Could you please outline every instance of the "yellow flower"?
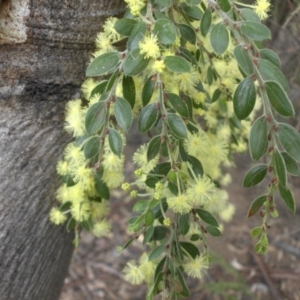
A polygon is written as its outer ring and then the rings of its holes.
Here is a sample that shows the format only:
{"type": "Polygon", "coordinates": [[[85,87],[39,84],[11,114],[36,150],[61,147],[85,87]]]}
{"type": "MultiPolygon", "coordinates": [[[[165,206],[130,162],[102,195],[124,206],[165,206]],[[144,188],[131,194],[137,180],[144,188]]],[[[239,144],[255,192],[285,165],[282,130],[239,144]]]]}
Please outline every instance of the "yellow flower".
{"type": "Polygon", "coordinates": [[[140,167],[144,173],[148,173],[150,171],[157,165],[159,158],[159,154],[148,162],[147,155],[147,146],[144,144],[137,149],[133,156],[133,159],[134,163],[140,167]]]}
{"type": "Polygon", "coordinates": [[[74,166],[80,165],[84,163],[85,159],[83,152],[82,153],[81,148],[76,146],[72,143],[69,143],[65,149],[65,158],[74,166]]]}
{"type": "Polygon", "coordinates": [[[163,224],[168,227],[171,225],[171,221],[170,218],[167,218],[163,220],[163,224]]]}
{"type": "Polygon", "coordinates": [[[129,9],[130,7],[131,12],[134,16],[138,16],[139,15],[141,10],[145,5],[145,1],[143,0],[124,0],[128,5],[129,9]]]}
{"type": "Polygon", "coordinates": [[[120,186],[124,180],[124,178],[125,178],[123,173],[123,169],[117,172],[116,171],[112,171],[106,170],[104,168],[104,173],[102,179],[107,185],[110,188],[115,188],[120,186]]]}
{"type": "Polygon", "coordinates": [[[103,217],[108,215],[106,214],[108,214],[110,210],[109,203],[108,201],[97,202],[93,201],[92,203],[91,201],[91,213],[93,220],[98,220],[103,217]]]}
{"type": "Polygon", "coordinates": [[[95,58],[96,57],[104,53],[115,51],[116,49],[111,43],[111,41],[109,37],[103,32],[99,32],[97,36],[95,41],[96,43],[96,48],[100,50],[101,51],[97,51],[93,54],[95,58]]]}
{"type": "Polygon", "coordinates": [[[200,279],[202,278],[204,273],[208,267],[208,263],[206,258],[202,256],[198,256],[194,259],[190,258],[184,264],[184,271],[191,277],[200,279]]]}
{"type": "Polygon", "coordinates": [[[173,212],[182,214],[189,213],[192,208],[191,202],[189,198],[188,198],[186,194],[180,194],[180,195],[167,198],[167,202],[170,209],[174,211],[173,212]]]}
{"type": "Polygon", "coordinates": [[[58,209],[60,208],[55,207],[51,209],[50,214],[50,218],[51,222],[52,222],[57,225],[63,224],[67,219],[67,217],[58,209]]]}
{"type": "Polygon", "coordinates": [[[226,204],[228,199],[228,195],[226,191],[220,190],[216,190],[215,193],[212,194],[208,201],[205,202],[203,208],[208,211],[212,213],[217,213],[225,209],[226,204]]]}
{"type": "Polygon", "coordinates": [[[66,184],[64,184],[60,186],[57,191],[56,195],[57,201],[58,199],[61,203],[65,203],[71,200],[70,193],[70,188],[68,188],[66,184]]]}
{"type": "Polygon", "coordinates": [[[200,129],[197,133],[188,133],[188,137],[184,142],[184,147],[185,149],[188,153],[189,154],[193,156],[206,155],[208,150],[209,142],[209,140],[205,132],[200,129]]]}
{"type": "Polygon", "coordinates": [[[189,197],[193,203],[194,204],[198,206],[202,205],[209,201],[211,196],[212,196],[216,189],[214,184],[211,180],[207,175],[203,175],[202,177],[198,176],[193,182],[189,182],[188,185],[187,194],[188,192],[189,197]]]}
{"type": "Polygon", "coordinates": [[[120,35],[115,29],[115,24],[118,20],[118,18],[114,17],[109,17],[105,22],[103,26],[104,31],[107,37],[111,39],[114,42],[119,40],[120,39],[120,35]]]}
{"type": "Polygon", "coordinates": [[[139,261],[140,265],[140,269],[143,274],[145,278],[144,281],[149,282],[147,283],[152,282],[156,267],[156,264],[151,261],[149,261],[149,257],[148,257],[147,253],[143,253],[139,261]]]}
{"type": "Polygon", "coordinates": [[[157,60],[153,63],[152,68],[155,73],[162,73],[164,71],[165,67],[164,61],[162,60],[157,60]]]}
{"type": "Polygon", "coordinates": [[[111,224],[106,220],[102,220],[102,221],[95,223],[93,229],[93,234],[98,237],[107,236],[110,231],[111,227],[111,224]]]}
{"type": "Polygon", "coordinates": [[[78,137],[84,135],[85,131],[84,123],[84,119],[83,112],[81,106],[81,100],[77,99],[79,100],[73,100],[68,102],[66,108],[66,115],[65,120],[66,122],[64,126],[65,130],[70,133],[73,134],[74,137],[78,137]]]}
{"type": "Polygon", "coordinates": [[[227,222],[229,222],[232,218],[235,212],[235,207],[234,205],[230,203],[226,208],[219,213],[220,218],[224,221],[227,222]]]}
{"type": "MultiPolygon", "coordinates": [[[[89,78],[85,80],[81,87],[81,90],[85,99],[89,99],[91,95],[91,93],[98,83],[93,79],[91,78],[89,78]]],[[[99,98],[98,99],[99,101],[99,98]]]]}
{"type": "Polygon", "coordinates": [[[88,219],[90,216],[90,206],[89,202],[85,201],[81,203],[73,203],[71,209],[72,216],[73,216],[75,220],[81,222],[88,219]]]}
{"type": "Polygon", "coordinates": [[[142,283],[144,281],[145,277],[145,275],[141,269],[141,268],[138,267],[134,261],[129,261],[131,262],[128,262],[123,271],[125,274],[125,280],[126,280],[132,284],[134,285],[138,285],[142,283]]]}
{"type": "Polygon", "coordinates": [[[268,12],[270,11],[271,5],[270,1],[268,0],[257,0],[253,7],[255,12],[257,13],[261,20],[264,20],[268,18],[268,12]]]}
{"type": "Polygon", "coordinates": [[[217,163],[218,163],[225,160],[227,158],[228,152],[228,145],[225,140],[221,138],[218,138],[209,144],[209,145],[207,149],[208,152],[210,157],[217,163]]]}
{"type": "Polygon", "coordinates": [[[121,158],[116,155],[112,152],[110,151],[106,151],[103,157],[103,161],[102,164],[105,170],[112,172],[116,171],[115,172],[119,171],[123,169],[124,161],[124,155],[121,156],[121,158]]]}
{"type": "Polygon", "coordinates": [[[147,58],[152,58],[156,59],[160,54],[160,50],[158,45],[158,41],[157,37],[152,34],[150,36],[146,37],[139,43],[140,53],[140,54],[144,56],[144,58],[149,59],[147,58]]]}
{"type": "Polygon", "coordinates": [[[57,165],[56,168],[58,174],[62,176],[64,176],[70,173],[70,170],[68,162],[63,160],[60,160],[57,165]]]}

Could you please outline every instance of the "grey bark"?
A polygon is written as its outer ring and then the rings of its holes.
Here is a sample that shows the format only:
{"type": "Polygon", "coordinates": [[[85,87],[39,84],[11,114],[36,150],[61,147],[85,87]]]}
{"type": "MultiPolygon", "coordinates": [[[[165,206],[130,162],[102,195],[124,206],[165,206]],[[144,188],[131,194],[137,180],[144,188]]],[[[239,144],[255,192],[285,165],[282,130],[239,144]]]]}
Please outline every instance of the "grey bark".
{"type": "Polygon", "coordinates": [[[59,184],[55,169],[56,164],[69,138],[63,131],[63,114],[65,102],[80,95],[80,86],[84,79],[84,75],[96,33],[99,32],[106,16],[120,14],[125,7],[121,0],[50,0],[0,0],[0,213],[0,300],[53,300],[58,299],[73,251],[73,233],[67,233],[65,228],[52,225],[49,221],[49,212],[55,201],[55,191],[59,184]]]}

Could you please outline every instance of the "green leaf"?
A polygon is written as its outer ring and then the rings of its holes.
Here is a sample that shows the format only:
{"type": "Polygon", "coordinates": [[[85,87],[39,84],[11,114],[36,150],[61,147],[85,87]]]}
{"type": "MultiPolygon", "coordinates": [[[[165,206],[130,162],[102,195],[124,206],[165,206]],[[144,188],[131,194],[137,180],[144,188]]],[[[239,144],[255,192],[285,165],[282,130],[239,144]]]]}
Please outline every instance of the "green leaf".
{"type": "Polygon", "coordinates": [[[154,33],[157,37],[159,41],[163,44],[167,45],[171,45],[175,43],[177,35],[175,26],[174,25],[172,21],[168,19],[160,19],[155,22],[154,31],[154,33]]]}
{"type": "Polygon", "coordinates": [[[218,228],[214,227],[207,225],[209,226],[205,226],[207,227],[205,228],[208,233],[215,237],[221,236],[222,234],[220,230],[218,228]]]}
{"type": "Polygon", "coordinates": [[[118,131],[113,128],[110,128],[109,131],[109,143],[111,151],[120,158],[123,150],[123,141],[122,137],[118,131]]]}
{"type": "Polygon", "coordinates": [[[123,129],[127,131],[130,129],[132,122],[133,117],[132,114],[132,110],[130,104],[124,98],[118,97],[117,96],[116,101],[114,107],[114,111],[117,122],[119,126],[123,129]]]}
{"type": "MultiPolygon", "coordinates": [[[[191,238],[189,239],[192,241],[198,241],[200,239],[200,235],[198,234],[192,234],[191,238]]],[[[214,226],[213,228],[215,228],[214,226]]]]}
{"type": "Polygon", "coordinates": [[[155,184],[160,181],[163,177],[167,175],[171,169],[171,165],[169,162],[165,162],[157,165],[154,169],[150,171],[147,177],[146,182],[147,185],[152,188],[155,188],[155,184]],[[157,175],[154,175],[155,174],[157,175]]]}
{"type": "Polygon", "coordinates": [[[129,241],[128,240],[122,248],[122,250],[124,250],[130,246],[136,239],[134,236],[133,239],[132,237],[129,241]]]}
{"type": "Polygon", "coordinates": [[[153,137],[149,143],[147,149],[147,161],[149,162],[151,160],[156,157],[160,150],[161,144],[161,136],[159,135],[154,137],[153,137]]]}
{"type": "Polygon", "coordinates": [[[188,41],[192,44],[195,44],[196,42],[196,34],[194,28],[186,24],[178,24],[178,27],[181,35],[184,39],[188,41]]]}
{"type": "Polygon", "coordinates": [[[283,123],[279,123],[278,132],[278,136],[281,144],[288,154],[294,159],[299,162],[300,160],[300,135],[298,131],[293,127],[287,124],[283,123]]]}
{"type": "Polygon", "coordinates": [[[261,227],[257,227],[253,229],[251,233],[251,236],[254,238],[259,237],[262,232],[262,228],[261,227]]]}
{"type": "Polygon", "coordinates": [[[182,73],[189,72],[192,70],[188,61],[182,57],[178,56],[166,56],[164,60],[164,62],[166,66],[170,71],[175,72],[182,73]]]}
{"type": "Polygon", "coordinates": [[[293,106],[287,95],[280,85],[277,82],[273,81],[266,81],[265,84],[266,91],[268,95],[270,101],[273,108],[280,114],[287,117],[294,117],[295,113],[293,106]]]}
{"type": "Polygon", "coordinates": [[[212,20],[212,15],[211,10],[207,8],[201,20],[200,28],[201,34],[205,37],[209,31],[211,26],[212,20]]]}
{"type": "Polygon", "coordinates": [[[77,222],[76,221],[74,218],[70,218],[68,222],[66,228],[67,226],[67,231],[70,231],[75,228],[77,222]]]}
{"type": "Polygon", "coordinates": [[[101,55],[95,58],[89,65],[86,72],[86,76],[89,77],[94,77],[106,74],[113,73],[114,69],[120,60],[120,56],[119,52],[110,52],[101,55]]]}
{"type": "Polygon", "coordinates": [[[179,230],[180,232],[183,236],[187,234],[190,228],[190,225],[189,214],[183,214],[180,216],[179,223],[179,230]]]}
{"type": "Polygon", "coordinates": [[[201,0],[186,0],[187,4],[192,6],[193,5],[197,5],[201,3],[203,1],[201,0]]]}
{"type": "Polygon", "coordinates": [[[174,114],[170,113],[168,113],[167,116],[167,121],[171,132],[176,138],[181,139],[186,139],[188,135],[187,129],[185,124],[183,120],[178,116],[174,114]]]}
{"type": "Polygon", "coordinates": [[[147,200],[138,200],[140,201],[136,202],[133,208],[133,211],[136,212],[143,213],[148,207],[149,201],[147,200]]]}
{"type": "Polygon", "coordinates": [[[127,55],[124,64],[124,68],[123,68],[125,76],[131,76],[140,74],[147,66],[149,62],[149,59],[144,59],[144,57],[138,52],[140,52],[139,49],[135,49],[127,55]]]}
{"type": "Polygon", "coordinates": [[[179,242],[180,245],[183,250],[187,253],[194,259],[198,256],[200,256],[200,253],[198,248],[193,244],[189,242],[179,242]]]}
{"type": "Polygon", "coordinates": [[[234,111],[238,119],[242,120],[247,118],[249,116],[253,109],[255,105],[256,99],[256,90],[255,85],[251,77],[248,77],[241,82],[240,82],[234,94],[233,101],[234,107],[234,111]]]}
{"type": "Polygon", "coordinates": [[[109,200],[110,196],[110,192],[109,189],[104,181],[101,180],[96,177],[95,178],[95,186],[96,190],[101,198],[106,199],[104,200],[109,200]]]}
{"type": "Polygon", "coordinates": [[[187,3],[181,2],[180,5],[184,13],[191,17],[192,18],[197,20],[201,20],[202,16],[203,16],[203,12],[201,11],[199,7],[195,6],[191,6],[186,4],[187,3]]]}
{"type": "Polygon", "coordinates": [[[287,80],[279,68],[268,60],[264,59],[261,59],[260,58],[258,67],[264,80],[267,81],[275,81],[281,85],[285,92],[289,92],[289,84],[287,80]]]}
{"type": "Polygon", "coordinates": [[[263,49],[259,51],[262,58],[267,60],[269,61],[279,68],[281,67],[281,64],[280,59],[277,54],[273,51],[269,49],[263,49]]]}
{"type": "Polygon", "coordinates": [[[160,7],[165,8],[170,7],[172,3],[171,0],[155,0],[155,1],[160,7]]]}
{"type": "Polygon", "coordinates": [[[151,129],[156,122],[158,117],[157,103],[153,103],[151,104],[149,104],[143,108],[138,119],[138,129],[140,133],[144,133],[151,129]]]}
{"type": "Polygon", "coordinates": [[[154,231],[154,227],[152,226],[150,226],[147,230],[144,236],[143,243],[144,245],[149,242],[153,235],[154,231]]]}
{"type": "Polygon", "coordinates": [[[231,5],[229,1],[227,0],[217,0],[218,3],[220,7],[224,12],[228,12],[231,8],[231,5]]]}
{"type": "Polygon", "coordinates": [[[105,122],[106,110],[105,102],[101,101],[94,104],[88,109],[85,118],[85,127],[87,134],[91,135],[94,134],[102,128],[105,122]]]}
{"type": "Polygon", "coordinates": [[[103,80],[105,81],[102,81],[97,85],[95,87],[92,91],[90,95],[90,98],[96,94],[102,94],[104,92],[108,81],[107,80],[103,80]]]}
{"type": "Polygon", "coordinates": [[[188,297],[190,296],[190,292],[189,289],[186,284],[183,276],[182,273],[179,268],[176,268],[176,272],[178,277],[178,279],[183,289],[180,293],[180,295],[184,297],[188,297]]]}
{"type": "Polygon", "coordinates": [[[213,94],[212,101],[211,99],[212,103],[213,103],[218,100],[221,94],[221,90],[219,88],[215,90],[213,94]]]}
{"type": "Polygon", "coordinates": [[[153,223],[155,219],[155,216],[152,210],[149,209],[146,214],[145,217],[145,222],[146,226],[151,226],[153,223]]]}
{"type": "Polygon", "coordinates": [[[193,174],[194,172],[195,176],[200,177],[198,176],[203,176],[204,170],[203,172],[203,167],[201,163],[196,157],[189,155],[188,156],[187,160],[191,167],[193,171],[193,173],[191,172],[189,168],[188,167],[188,171],[191,177],[193,178],[193,174]]]}
{"type": "Polygon", "coordinates": [[[132,109],[133,109],[135,102],[136,97],[136,93],[134,81],[132,77],[130,76],[123,76],[122,83],[122,88],[124,97],[129,103],[132,109]]]}
{"type": "Polygon", "coordinates": [[[246,75],[250,75],[254,74],[254,70],[253,63],[251,59],[248,54],[246,49],[244,49],[242,45],[239,45],[235,47],[234,51],[234,55],[239,65],[239,66],[246,75]]]}
{"type": "Polygon", "coordinates": [[[268,27],[267,27],[263,24],[253,21],[243,21],[241,22],[240,23],[240,29],[242,33],[251,39],[255,40],[256,41],[260,41],[267,40],[271,39],[271,32],[268,27]]]}
{"type": "Polygon", "coordinates": [[[141,21],[142,22],[137,23],[132,30],[129,38],[127,44],[128,51],[132,51],[139,48],[139,42],[143,39],[145,35],[147,30],[147,26],[145,22],[141,21]]]}
{"type": "Polygon", "coordinates": [[[154,230],[151,240],[152,241],[159,241],[164,239],[165,237],[166,239],[167,233],[168,235],[170,231],[169,228],[168,228],[164,226],[156,226],[155,225],[154,230]]]}
{"type": "Polygon", "coordinates": [[[282,198],[284,202],[290,211],[295,214],[296,210],[296,206],[293,194],[292,193],[289,188],[283,186],[279,184],[279,191],[282,198]]]}
{"type": "Polygon", "coordinates": [[[251,187],[256,185],[262,181],[265,177],[267,175],[268,165],[264,164],[263,165],[259,165],[255,166],[248,171],[243,181],[243,186],[246,187],[251,187]]]}
{"type": "Polygon", "coordinates": [[[148,78],[143,88],[142,93],[142,100],[143,106],[146,106],[150,101],[153,94],[156,83],[156,82],[152,76],[148,78]]]}
{"type": "Polygon", "coordinates": [[[249,21],[253,21],[259,23],[261,23],[261,21],[258,15],[251,9],[247,8],[243,8],[242,10],[241,8],[241,15],[245,20],[249,21]]]}
{"type": "Polygon", "coordinates": [[[252,216],[257,212],[267,199],[267,197],[268,196],[264,195],[262,196],[261,196],[257,198],[252,202],[248,212],[248,218],[252,216]]]}
{"type": "Polygon", "coordinates": [[[289,173],[295,176],[299,176],[300,174],[300,172],[299,167],[297,163],[288,153],[284,152],[281,153],[281,154],[285,162],[286,168],[288,173],[289,173]]]}
{"type": "Polygon", "coordinates": [[[223,22],[220,22],[213,27],[210,35],[210,39],[211,45],[215,52],[219,55],[223,54],[227,49],[229,44],[229,35],[226,27],[223,22]]]}
{"type": "Polygon", "coordinates": [[[68,201],[68,202],[63,203],[60,207],[59,209],[62,213],[63,212],[67,211],[71,209],[72,203],[68,201]]]}
{"type": "Polygon", "coordinates": [[[122,19],[117,20],[114,26],[115,30],[120,34],[124,36],[130,36],[131,33],[134,28],[134,27],[137,23],[137,21],[133,19],[126,18],[122,18],[122,19]]]}
{"type": "Polygon", "coordinates": [[[177,112],[184,117],[188,118],[189,116],[188,110],[186,105],[182,98],[175,94],[171,93],[167,93],[168,98],[167,98],[170,103],[175,110],[177,112]]]}
{"type": "Polygon", "coordinates": [[[84,150],[84,155],[86,159],[90,159],[96,156],[99,152],[99,145],[100,147],[99,137],[92,137],[85,143],[84,150]]]}
{"type": "Polygon", "coordinates": [[[149,261],[155,260],[155,259],[159,257],[165,252],[166,246],[167,245],[161,245],[159,246],[153,250],[152,251],[149,255],[149,261]]]}
{"type": "Polygon", "coordinates": [[[249,142],[250,153],[253,161],[257,161],[264,155],[267,150],[268,145],[268,141],[267,134],[268,136],[267,128],[267,124],[265,116],[264,115],[260,117],[254,122],[254,123],[251,129],[250,135],[249,142]]]}
{"type": "Polygon", "coordinates": [[[286,168],[284,160],[279,151],[275,150],[274,151],[273,155],[274,163],[274,164],[279,181],[280,185],[284,186],[285,187],[287,183],[287,179],[286,168]]]}
{"type": "Polygon", "coordinates": [[[219,225],[217,221],[213,215],[207,211],[203,209],[196,209],[196,211],[199,217],[205,222],[209,225],[213,226],[214,227],[219,227],[219,225]]]}

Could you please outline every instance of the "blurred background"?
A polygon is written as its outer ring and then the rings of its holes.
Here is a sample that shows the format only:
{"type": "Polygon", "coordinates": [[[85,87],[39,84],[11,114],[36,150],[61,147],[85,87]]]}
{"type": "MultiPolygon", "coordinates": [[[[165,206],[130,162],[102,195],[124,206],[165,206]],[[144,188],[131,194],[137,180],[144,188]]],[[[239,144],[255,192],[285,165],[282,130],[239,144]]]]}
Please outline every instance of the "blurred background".
{"type": "MultiPolygon", "coordinates": [[[[214,259],[211,267],[201,282],[190,280],[189,284],[192,296],[187,299],[198,300],[246,300],[250,299],[279,300],[300,300],[300,179],[292,178],[294,193],[298,208],[295,217],[277,200],[277,205],[280,215],[279,219],[274,219],[270,221],[271,228],[269,232],[270,243],[268,253],[262,257],[254,253],[253,249],[255,242],[251,237],[251,229],[260,225],[261,221],[258,215],[247,220],[247,211],[252,200],[265,190],[266,186],[262,185],[248,189],[242,187],[242,180],[251,163],[248,154],[235,156],[236,168],[230,170],[233,179],[228,189],[230,200],[236,207],[236,212],[231,222],[226,224],[223,236],[219,238],[210,238],[209,244],[213,253],[214,259]]],[[[128,196],[121,191],[114,191],[111,207],[112,232],[108,238],[102,238],[98,239],[87,233],[83,233],[80,245],[75,251],[69,271],[69,276],[66,278],[60,300],[144,300],[147,288],[145,285],[133,286],[126,282],[123,277],[122,271],[127,261],[138,258],[143,250],[142,244],[139,240],[121,254],[117,252],[116,247],[125,243],[130,236],[127,231],[127,221],[130,217],[133,204],[128,196]]],[[[294,104],[296,111],[296,118],[290,121],[300,132],[300,0],[273,0],[271,17],[265,22],[272,32],[273,40],[266,45],[278,53],[282,62],[282,70],[289,80],[291,88],[290,97],[294,104]]],[[[128,160],[125,167],[128,177],[132,176],[133,168],[130,162],[133,153],[138,146],[139,136],[134,133],[130,135],[126,150],[128,160]]],[[[250,4],[254,1],[243,1],[250,4]]]]}

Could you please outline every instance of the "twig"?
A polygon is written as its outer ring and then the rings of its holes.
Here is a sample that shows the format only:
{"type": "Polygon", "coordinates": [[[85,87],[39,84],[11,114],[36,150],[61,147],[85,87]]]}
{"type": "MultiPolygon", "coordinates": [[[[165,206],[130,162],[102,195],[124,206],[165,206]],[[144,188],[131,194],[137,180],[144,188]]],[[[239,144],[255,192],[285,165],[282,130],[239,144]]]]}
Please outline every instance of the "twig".
{"type": "Polygon", "coordinates": [[[250,250],[252,256],[259,267],[260,270],[266,283],[268,284],[269,288],[274,300],[282,300],[283,298],[277,290],[272,281],[269,275],[263,259],[252,250],[250,250]]]}
{"type": "Polygon", "coordinates": [[[297,10],[294,10],[286,20],[282,27],[285,29],[288,24],[295,15],[297,15],[300,10],[300,5],[295,9],[297,10]]]}

